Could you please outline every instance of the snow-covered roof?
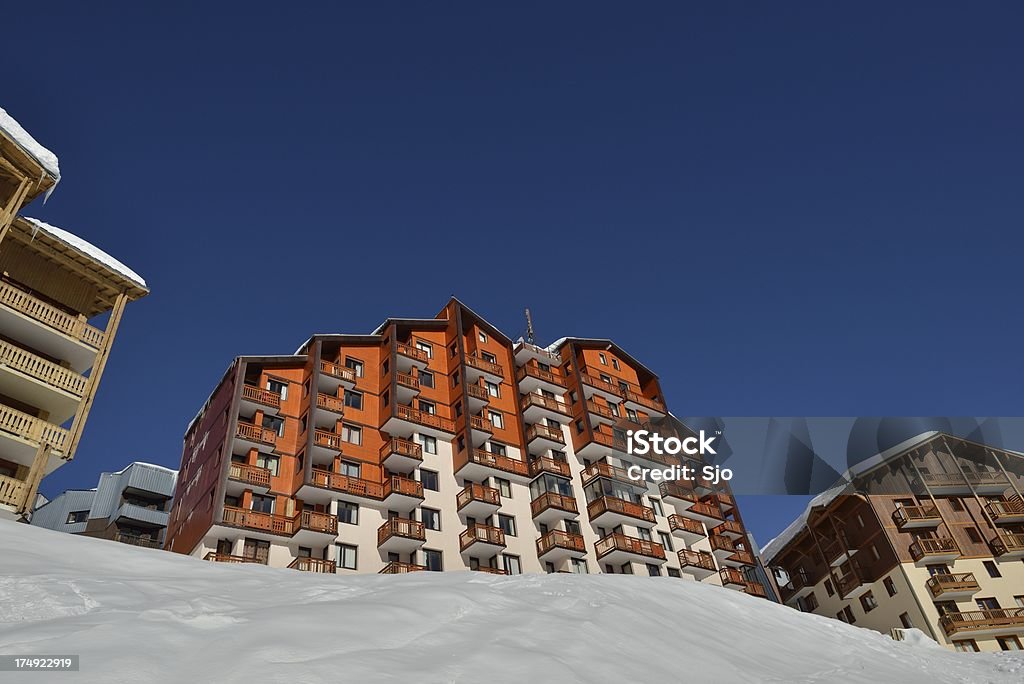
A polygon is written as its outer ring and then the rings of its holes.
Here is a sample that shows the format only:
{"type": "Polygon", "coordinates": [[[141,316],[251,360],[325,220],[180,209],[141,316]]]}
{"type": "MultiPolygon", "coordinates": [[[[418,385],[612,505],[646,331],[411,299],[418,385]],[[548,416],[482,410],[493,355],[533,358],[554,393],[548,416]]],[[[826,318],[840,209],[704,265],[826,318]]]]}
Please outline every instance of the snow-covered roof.
{"type": "Polygon", "coordinates": [[[56,155],[40,144],[10,115],[4,109],[0,107],[0,130],[34,159],[59,183],[60,177],[59,163],[56,155]]]}
{"type": "Polygon", "coordinates": [[[61,242],[127,279],[140,288],[149,290],[145,280],[135,272],[121,262],[97,247],[77,236],[69,232],[46,223],[40,220],[28,217],[21,217],[27,222],[31,224],[34,230],[40,231],[61,242]]]}

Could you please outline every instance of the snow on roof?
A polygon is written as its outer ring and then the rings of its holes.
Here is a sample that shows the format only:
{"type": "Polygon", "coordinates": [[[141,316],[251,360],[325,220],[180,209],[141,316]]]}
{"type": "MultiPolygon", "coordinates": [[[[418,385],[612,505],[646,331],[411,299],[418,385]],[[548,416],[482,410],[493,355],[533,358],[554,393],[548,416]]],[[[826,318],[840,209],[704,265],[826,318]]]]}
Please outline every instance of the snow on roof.
{"type": "Polygon", "coordinates": [[[0,106],[0,129],[30,156],[34,159],[59,183],[60,177],[59,164],[57,156],[41,145],[11,116],[0,106]]]}
{"type": "Polygon", "coordinates": [[[26,221],[30,223],[34,229],[42,232],[76,250],[87,257],[99,263],[129,280],[141,288],[148,290],[145,280],[131,269],[110,255],[88,242],[69,232],[46,223],[40,220],[28,217],[21,217],[26,221]]]}
{"type": "Polygon", "coordinates": [[[178,470],[164,466],[147,462],[136,461],[127,465],[119,471],[115,472],[111,474],[123,474],[135,466],[140,466],[166,472],[167,474],[178,475],[178,470]]]}

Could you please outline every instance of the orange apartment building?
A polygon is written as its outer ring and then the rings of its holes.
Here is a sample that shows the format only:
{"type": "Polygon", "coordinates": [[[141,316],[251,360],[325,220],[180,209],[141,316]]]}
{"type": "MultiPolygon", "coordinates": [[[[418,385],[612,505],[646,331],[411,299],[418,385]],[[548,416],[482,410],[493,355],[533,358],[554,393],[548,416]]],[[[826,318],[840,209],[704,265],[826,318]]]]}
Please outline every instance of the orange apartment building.
{"type": "Polygon", "coordinates": [[[638,573],[696,579],[763,596],[766,588],[754,580],[755,556],[729,489],[712,490],[701,483],[651,483],[629,479],[625,469],[631,464],[665,467],[673,459],[653,454],[646,460],[626,454],[625,430],[651,425],[662,434],[687,429],[669,417],[657,376],[609,340],[566,338],[547,348],[513,341],[454,297],[434,319],[389,319],[370,335],[316,335],[292,355],[236,358],[186,432],[179,477],[165,548],[214,561],[259,563],[320,573],[398,573],[423,570],[473,570],[500,574],[525,572],[638,573]]]}
{"type": "Polygon", "coordinates": [[[780,589],[782,601],[793,607],[883,632],[913,627],[923,630],[939,643],[963,651],[1019,650],[1024,640],[1024,505],[1021,494],[1024,483],[1024,455],[932,431],[891,449],[848,471],[845,482],[814,500],[806,513],[763,549],[765,561],[781,571],[780,589]]]}

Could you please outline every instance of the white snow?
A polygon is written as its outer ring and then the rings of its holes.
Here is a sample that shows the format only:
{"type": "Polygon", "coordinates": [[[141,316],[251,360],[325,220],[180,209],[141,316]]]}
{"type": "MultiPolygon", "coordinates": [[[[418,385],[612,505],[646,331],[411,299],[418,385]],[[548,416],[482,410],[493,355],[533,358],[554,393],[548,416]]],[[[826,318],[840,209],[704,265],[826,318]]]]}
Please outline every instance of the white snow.
{"type": "Polygon", "coordinates": [[[724,682],[861,682],[870,683],[1015,682],[1024,681],[1024,654],[963,654],[930,646],[920,638],[905,643],[831,619],[802,613],[730,590],[680,579],[614,575],[530,575],[503,577],[467,572],[345,576],[317,575],[253,565],[233,566],[0,521],[0,654],[81,654],[80,674],[5,676],[3,682],[317,682],[372,684],[376,682],[477,683],[724,682]]]}
{"type": "Polygon", "coordinates": [[[0,106],[0,129],[27,153],[32,157],[59,183],[60,177],[59,163],[57,156],[40,144],[10,115],[0,106]]]}
{"type": "Polygon", "coordinates": [[[145,280],[131,269],[102,250],[72,233],[51,225],[40,220],[28,217],[21,217],[26,221],[30,223],[34,229],[45,233],[58,240],[133,282],[137,286],[148,290],[145,280]]]}

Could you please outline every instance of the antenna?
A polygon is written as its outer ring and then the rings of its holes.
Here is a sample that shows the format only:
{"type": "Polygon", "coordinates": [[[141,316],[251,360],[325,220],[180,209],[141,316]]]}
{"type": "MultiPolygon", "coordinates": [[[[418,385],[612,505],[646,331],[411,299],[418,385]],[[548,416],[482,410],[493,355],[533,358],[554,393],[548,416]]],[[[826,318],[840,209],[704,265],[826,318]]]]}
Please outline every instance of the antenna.
{"type": "Polygon", "coordinates": [[[525,308],[525,313],[527,324],[527,340],[530,344],[534,344],[535,340],[534,331],[531,314],[529,308],[525,308]]]}

